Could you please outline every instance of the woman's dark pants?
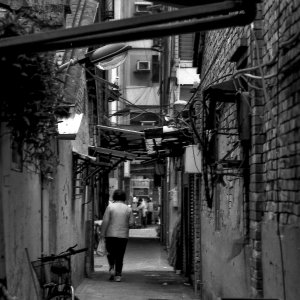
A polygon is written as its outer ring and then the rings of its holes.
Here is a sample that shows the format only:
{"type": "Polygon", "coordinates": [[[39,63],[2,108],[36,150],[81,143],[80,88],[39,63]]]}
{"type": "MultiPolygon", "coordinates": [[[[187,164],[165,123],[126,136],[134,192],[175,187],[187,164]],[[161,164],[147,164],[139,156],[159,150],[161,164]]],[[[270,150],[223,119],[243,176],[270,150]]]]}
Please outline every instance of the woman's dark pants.
{"type": "Polygon", "coordinates": [[[107,237],[106,238],[106,245],[107,253],[108,251],[107,257],[110,267],[111,268],[115,268],[115,274],[116,276],[120,276],[122,275],[123,261],[124,256],[128,239],[127,238],[107,237]]]}

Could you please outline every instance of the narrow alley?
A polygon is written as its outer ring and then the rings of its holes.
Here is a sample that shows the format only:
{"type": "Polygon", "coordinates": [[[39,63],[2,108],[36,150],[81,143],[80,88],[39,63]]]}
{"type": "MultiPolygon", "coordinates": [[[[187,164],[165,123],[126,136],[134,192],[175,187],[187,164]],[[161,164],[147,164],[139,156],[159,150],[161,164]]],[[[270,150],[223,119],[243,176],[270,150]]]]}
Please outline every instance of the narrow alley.
{"type": "Polygon", "coordinates": [[[174,300],[178,299],[219,300],[300,300],[300,0],[34,0],[0,0],[0,287],[0,300],[174,300]],[[97,256],[96,249],[105,236],[108,258],[97,256]],[[124,268],[122,262],[125,247],[124,268]]]}
{"type": "Polygon", "coordinates": [[[108,268],[106,257],[95,256],[95,272],[91,278],[86,278],[76,290],[76,295],[82,300],[104,300],[111,299],[116,300],[120,299],[125,300],[133,300],[137,299],[142,300],[162,300],[197,299],[194,294],[193,288],[183,276],[177,275],[167,261],[167,253],[160,244],[159,240],[156,236],[156,227],[152,226],[144,229],[130,229],[130,236],[124,260],[124,264],[122,282],[109,281],[108,268]]]}

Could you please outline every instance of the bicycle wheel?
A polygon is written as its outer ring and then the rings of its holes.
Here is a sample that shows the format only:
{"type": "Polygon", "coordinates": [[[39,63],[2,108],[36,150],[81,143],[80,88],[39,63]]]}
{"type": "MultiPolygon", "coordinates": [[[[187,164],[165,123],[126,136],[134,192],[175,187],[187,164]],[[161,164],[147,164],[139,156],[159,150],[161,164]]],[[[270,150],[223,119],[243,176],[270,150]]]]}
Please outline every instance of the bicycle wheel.
{"type": "MultiPolygon", "coordinates": [[[[71,300],[72,298],[70,293],[62,292],[58,292],[54,294],[49,296],[47,299],[48,300],[71,300]]],[[[75,295],[74,300],[81,300],[76,296],[75,295]]]]}

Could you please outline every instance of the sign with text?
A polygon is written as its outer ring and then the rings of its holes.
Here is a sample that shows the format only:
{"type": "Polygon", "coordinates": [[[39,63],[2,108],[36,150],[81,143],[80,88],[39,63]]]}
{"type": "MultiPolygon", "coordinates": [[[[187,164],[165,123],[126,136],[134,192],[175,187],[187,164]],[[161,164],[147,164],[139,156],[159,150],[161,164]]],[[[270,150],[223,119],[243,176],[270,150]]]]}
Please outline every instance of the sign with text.
{"type": "Polygon", "coordinates": [[[133,196],[135,197],[144,196],[148,196],[149,194],[149,189],[147,188],[134,188],[133,191],[133,196]]]}
{"type": "Polygon", "coordinates": [[[132,188],[147,188],[147,190],[150,186],[150,180],[148,179],[133,179],[131,180],[132,188]]]}

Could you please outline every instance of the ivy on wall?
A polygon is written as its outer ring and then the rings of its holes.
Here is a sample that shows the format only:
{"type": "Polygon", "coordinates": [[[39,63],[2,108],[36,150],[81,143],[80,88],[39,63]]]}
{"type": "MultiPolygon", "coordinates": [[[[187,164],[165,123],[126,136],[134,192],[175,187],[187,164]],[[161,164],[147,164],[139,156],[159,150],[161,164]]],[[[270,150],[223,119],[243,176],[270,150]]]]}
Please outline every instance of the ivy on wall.
{"type": "MultiPolygon", "coordinates": [[[[14,141],[23,146],[23,161],[31,164],[35,166],[37,171],[41,171],[44,174],[52,173],[57,162],[51,143],[57,134],[57,117],[64,117],[68,116],[69,112],[65,105],[63,90],[60,82],[56,75],[56,66],[54,62],[54,53],[49,52],[45,53],[29,53],[23,54],[5,53],[0,56],[0,90],[1,94],[0,101],[0,121],[6,123],[12,136],[14,141]]],[[[30,32],[36,32],[36,25],[29,17],[28,8],[25,13],[20,12],[16,14],[8,12],[0,16],[0,38],[26,34],[30,32]]]]}

